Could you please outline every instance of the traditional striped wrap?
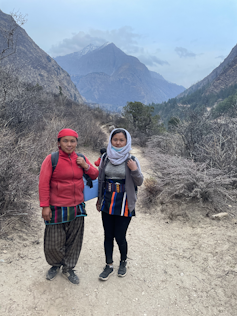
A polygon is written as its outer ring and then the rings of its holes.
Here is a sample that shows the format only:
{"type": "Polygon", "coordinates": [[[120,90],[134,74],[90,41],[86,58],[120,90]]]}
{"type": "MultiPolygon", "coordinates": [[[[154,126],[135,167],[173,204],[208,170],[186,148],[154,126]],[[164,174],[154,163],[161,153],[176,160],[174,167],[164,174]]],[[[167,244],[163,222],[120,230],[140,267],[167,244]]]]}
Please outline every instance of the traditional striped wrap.
{"type": "Polygon", "coordinates": [[[52,217],[50,221],[51,222],[45,221],[46,226],[47,225],[58,224],[69,222],[73,220],[77,217],[82,216],[87,216],[85,208],[85,203],[81,203],[81,204],[74,206],[70,207],[54,206],[49,205],[52,212],[52,217]]]}

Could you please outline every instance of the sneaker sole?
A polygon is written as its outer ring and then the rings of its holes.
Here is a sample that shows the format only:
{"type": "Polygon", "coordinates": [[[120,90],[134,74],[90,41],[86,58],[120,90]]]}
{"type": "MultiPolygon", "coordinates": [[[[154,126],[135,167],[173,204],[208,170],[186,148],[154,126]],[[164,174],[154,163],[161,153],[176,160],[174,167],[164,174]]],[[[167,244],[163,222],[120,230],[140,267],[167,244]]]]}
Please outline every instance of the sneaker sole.
{"type": "Polygon", "coordinates": [[[99,279],[103,281],[104,281],[108,280],[110,276],[114,274],[114,270],[107,276],[109,277],[105,278],[99,276],[99,279]]]}
{"type": "Polygon", "coordinates": [[[78,282],[79,283],[74,283],[70,281],[68,277],[63,273],[62,272],[62,276],[70,282],[70,284],[77,285],[80,283],[78,282]]]}
{"type": "Polygon", "coordinates": [[[127,271],[126,273],[122,275],[123,274],[118,274],[118,277],[125,277],[127,275],[127,271]]]}

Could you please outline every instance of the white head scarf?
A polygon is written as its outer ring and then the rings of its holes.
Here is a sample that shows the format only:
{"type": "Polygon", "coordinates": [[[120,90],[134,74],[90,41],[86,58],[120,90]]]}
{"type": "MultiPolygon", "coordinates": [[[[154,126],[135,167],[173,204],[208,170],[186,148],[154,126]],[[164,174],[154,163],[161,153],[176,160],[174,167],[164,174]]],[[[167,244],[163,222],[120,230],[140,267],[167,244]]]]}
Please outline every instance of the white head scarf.
{"type": "Polygon", "coordinates": [[[113,165],[118,165],[122,163],[127,160],[130,156],[131,144],[131,137],[130,133],[126,130],[122,128],[115,128],[111,133],[109,138],[109,142],[107,148],[107,155],[110,161],[113,165]],[[121,151],[118,151],[118,152],[113,149],[112,148],[112,144],[111,142],[113,133],[114,133],[117,129],[125,131],[127,137],[127,142],[126,144],[121,151]]]}

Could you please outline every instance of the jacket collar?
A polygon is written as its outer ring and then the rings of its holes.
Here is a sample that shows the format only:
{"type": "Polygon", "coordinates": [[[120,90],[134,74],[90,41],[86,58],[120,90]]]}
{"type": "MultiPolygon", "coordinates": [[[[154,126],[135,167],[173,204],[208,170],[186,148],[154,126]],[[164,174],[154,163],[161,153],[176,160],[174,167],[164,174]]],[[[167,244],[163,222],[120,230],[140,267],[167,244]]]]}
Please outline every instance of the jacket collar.
{"type": "Polygon", "coordinates": [[[71,154],[69,154],[65,153],[60,147],[59,149],[59,154],[62,158],[63,157],[67,158],[72,157],[76,154],[74,150],[71,154]]]}

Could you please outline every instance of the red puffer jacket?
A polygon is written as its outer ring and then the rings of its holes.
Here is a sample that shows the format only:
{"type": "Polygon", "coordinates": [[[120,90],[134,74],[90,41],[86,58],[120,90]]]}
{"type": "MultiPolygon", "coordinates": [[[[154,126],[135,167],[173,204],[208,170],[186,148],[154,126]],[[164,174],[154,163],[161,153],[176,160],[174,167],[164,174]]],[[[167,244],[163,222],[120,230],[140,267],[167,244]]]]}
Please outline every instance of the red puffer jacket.
{"type": "MultiPolygon", "coordinates": [[[[74,152],[69,155],[60,149],[59,150],[59,157],[57,165],[53,173],[52,170],[51,154],[46,157],[42,164],[40,173],[39,182],[39,198],[41,207],[48,207],[49,205],[60,206],[76,206],[84,201],[83,191],[84,187],[83,176],[83,170],[76,162],[78,155],[74,152]]],[[[86,157],[86,163],[91,166],[88,171],[85,171],[91,178],[93,180],[97,178],[99,173],[97,169],[92,165],[86,157]]]]}

